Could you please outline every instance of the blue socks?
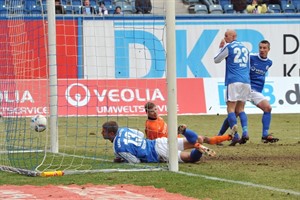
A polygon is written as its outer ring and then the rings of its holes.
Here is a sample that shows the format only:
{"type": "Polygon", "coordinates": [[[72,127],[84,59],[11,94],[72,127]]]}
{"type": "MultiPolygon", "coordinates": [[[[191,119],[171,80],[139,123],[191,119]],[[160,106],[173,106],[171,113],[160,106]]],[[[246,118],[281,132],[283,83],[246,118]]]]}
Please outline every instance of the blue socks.
{"type": "Polygon", "coordinates": [[[236,116],[234,112],[230,112],[232,113],[228,113],[228,117],[227,117],[230,128],[232,128],[236,123],[237,125],[237,120],[236,116]]]}
{"type": "MultiPolygon", "coordinates": [[[[234,112],[230,112],[232,113],[228,113],[228,116],[224,121],[220,130],[218,134],[219,136],[224,134],[230,126],[231,129],[236,123],[237,125],[237,119],[234,112]]],[[[242,137],[243,136],[248,136],[248,121],[247,116],[245,112],[241,112],[240,114],[239,112],[239,116],[243,131],[242,137]]],[[[237,139],[240,136],[236,133],[233,137],[237,139]]]]}
{"type": "Polygon", "coordinates": [[[185,133],[183,134],[186,138],[189,143],[194,144],[198,141],[198,135],[193,131],[189,129],[186,129],[185,133]]]}
{"type": "Polygon", "coordinates": [[[220,130],[218,134],[218,136],[221,136],[222,135],[226,132],[229,127],[228,116],[224,121],[220,130]]]}
{"type": "Polygon", "coordinates": [[[239,112],[240,121],[242,126],[242,130],[243,130],[242,136],[248,136],[248,125],[247,121],[248,122],[246,113],[245,112],[241,112],[240,114],[239,112]]]}
{"type": "Polygon", "coordinates": [[[193,149],[190,154],[190,162],[195,162],[199,161],[202,156],[202,153],[196,149],[193,149]]]}
{"type": "Polygon", "coordinates": [[[262,137],[267,137],[268,135],[268,131],[270,126],[271,118],[271,113],[269,112],[264,112],[262,118],[262,137]]]}

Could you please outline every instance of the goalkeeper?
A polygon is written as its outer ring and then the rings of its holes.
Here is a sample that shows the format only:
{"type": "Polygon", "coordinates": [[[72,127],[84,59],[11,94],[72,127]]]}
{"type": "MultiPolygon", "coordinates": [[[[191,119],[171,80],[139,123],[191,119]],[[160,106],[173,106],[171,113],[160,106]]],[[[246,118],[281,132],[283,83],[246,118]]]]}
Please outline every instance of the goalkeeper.
{"type": "MultiPolygon", "coordinates": [[[[147,138],[152,140],[158,138],[164,137],[168,137],[168,134],[167,125],[163,118],[162,118],[158,115],[156,103],[155,105],[153,102],[147,102],[144,107],[147,115],[147,119],[145,123],[145,133],[147,138]]],[[[210,137],[202,136],[198,136],[198,141],[200,144],[205,143],[213,145],[216,144],[231,140],[232,136],[227,134],[223,135],[224,134],[216,136],[210,137]]]]}
{"type": "MultiPolygon", "coordinates": [[[[139,130],[133,129],[126,127],[119,128],[117,122],[113,121],[108,121],[103,124],[101,133],[104,139],[110,140],[113,144],[113,149],[116,157],[115,161],[118,160],[124,160],[130,163],[152,163],[165,162],[169,160],[168,153],[168,140],[166,137],[158,138],[154,140],[151,140],[144,138],[144,134],[139,130]]],[[[203,154],[210,156],[215,156],[215,152],[212,150],[202,145],[197,142],[198,138],[197,134],[190,130],[186,129],[186,125],[180,125],[178,128],[178,133],[183,134],[186,138],[178,138],[178,158],[179,162],[185,162],[194,163],[199,161],[203,154]],[[182,151],[187,149],[194,149],[190,152],[182,151]]]]}

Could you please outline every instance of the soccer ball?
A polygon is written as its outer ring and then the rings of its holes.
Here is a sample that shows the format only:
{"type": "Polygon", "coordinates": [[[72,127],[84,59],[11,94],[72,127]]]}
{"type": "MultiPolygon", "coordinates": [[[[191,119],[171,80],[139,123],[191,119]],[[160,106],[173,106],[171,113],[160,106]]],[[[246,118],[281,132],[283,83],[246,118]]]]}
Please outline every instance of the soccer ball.
{"type": "Polygon", "coordinates": [[[46,130],[47,126],[47,120],[45,116],[41,115],[37,115],[31,118],[31,124],[30,122],[31,129],[35,130],[37,132],[44,132],[42,131],[46,130]]]}

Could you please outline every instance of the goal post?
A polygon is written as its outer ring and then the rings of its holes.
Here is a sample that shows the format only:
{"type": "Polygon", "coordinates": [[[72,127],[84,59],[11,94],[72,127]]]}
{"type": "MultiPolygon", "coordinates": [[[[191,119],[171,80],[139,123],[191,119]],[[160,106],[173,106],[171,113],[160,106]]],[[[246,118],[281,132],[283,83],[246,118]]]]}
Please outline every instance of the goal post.
{"type": "Polygon", "coordinates": [[[57,84],[57,64],[56,59],[57,61],[56,53],[57,49],[56,48],[56,27],[55,2],[52,0],[47,0],[47,7],[46,5],[48,15],[47,20],[48,18],[48,47],[49,51],[48,56],[49,64],[48,62],[49,69],[49,73],[50,103],[50,107],[49,124],[51,128],[50,131],[50,138],[51,145],[50,152],[53,153],[57,153],[59,152],[58,129],[58,106],[57,89],[58,91],[57,84]]]}
{"type": "MultiPolygon", "coordinates": [[[[167,0],[166,13],[167,49],[167,73],[168,105],[168,128],[170,133],[177,133],[177,99],[176,64],[176,50],[175,37],[176,33],[175,24],[175,0],[167,0]]],[[[176,134],[168,134],[169,146],[169,158],[170,156],[169,169],[171,171],[178,171],[178,153],[177,143],[178,143],[176,134]]]]}

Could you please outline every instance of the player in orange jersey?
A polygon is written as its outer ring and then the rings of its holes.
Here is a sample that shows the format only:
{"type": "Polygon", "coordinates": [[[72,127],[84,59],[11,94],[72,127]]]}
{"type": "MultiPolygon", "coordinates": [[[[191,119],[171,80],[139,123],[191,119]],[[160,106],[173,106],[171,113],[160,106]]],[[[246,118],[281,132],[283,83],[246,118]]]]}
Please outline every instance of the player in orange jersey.
{"type": "Polygon", "coordinates": [[[168,137],[168,132],[167,125],[163,118],[159,117],[157,112],[157,108],[155,104],[151,102],[147,102],[145,105],[145,110],[148,118],[147,119],[145,125],[145,130],[146,138],[149,139],[153,140],[154,139],[164,137],[168,137]]]}
{"type": "MultiPolygon", "coordinates": [[[[157,138],[166,137],[168,137],[168,132],[167,125],[163,118],[162,118],[158,115],[156,103],[155,105],[153,102],[147,102],[145,105],[145,110],[148,118],[147,119],[145,123],[145,130],[146,138],[149,139],[153,140],[157,138]]],[[[201,136],[197,136],[197,141],[201,144],[205,143],[214,145],[220,143],[220,141],[228,141],[232,139],[232,135],[224,134],[226,135],[209,137],[201,136]]]]}

